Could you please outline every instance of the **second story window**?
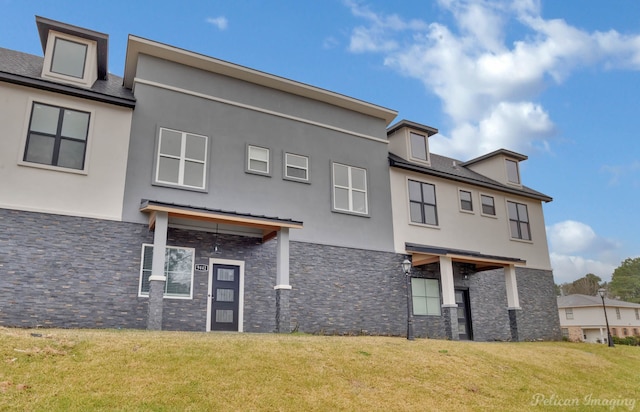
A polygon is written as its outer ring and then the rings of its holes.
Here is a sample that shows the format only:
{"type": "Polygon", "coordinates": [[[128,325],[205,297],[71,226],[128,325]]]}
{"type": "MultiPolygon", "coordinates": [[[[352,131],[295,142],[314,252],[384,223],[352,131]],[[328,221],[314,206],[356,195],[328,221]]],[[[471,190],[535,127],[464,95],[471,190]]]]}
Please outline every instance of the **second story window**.
{"type": "Polygon", "coordinates": [[[167,184],[196,189],[205,189],[206,179],[207,144],[207,137],[179,131],[164,128],[160,128],[155,181],[161,184],[167,184]]]}
{"type": "Polygon", "coordinates": [[[621,315],[620,308],[615,308],[616,313],[616,317],[619,321],[621,319],[621,315]]]}
{"type": "Polygon", "coordinates": [[[309,158],[305,156],[297,155],[289,153],[285,153],[285,178],[295,180],[305,181],[305,182],[309,180],[308,171],[309,173],[309,158]]]}
{"type": "Polygon", "coordinates": [[[438,220],[436,204],[436,200],[435,185],[427,183],[410,180],[408,182],[410,216],[411,222],[432,225],[438,225],[438,220]]]}
{"type": "Polygon", "coordinates": [[[566,308],[565,311],[566,319],[570,320],[574,319],[573,310],[572,308],[566,308]]]}
{"type": "Polygon", "coordinates": [[[486,195],[481,195],[481,200],[482,214],[493,216],[497,215],[496,214],[494,197],[486,195]]]}
{"type": "Polygon", "coordinates": [[[247,171],[254,173],[268,175],[270,174],[270,150],[266,148],[251,145],[247,145],[247,171]]]}
{"type": "Polygon", "coordinates": [[[530,227],[527,206],[524,204],[508,201],[507,202],[511,237],[515,239],[531,240],[530,227]]]}
{"type": "Polygon", "coordinates": [[[459,190],[460,204],[460,209],[464,211],[473,211],[472,195],[471,192],[463,190],[459,190]]]}
{"type": "Polygon", "coordinates": [[[85,165],[85,158],[89,127],[90,113],[41,103],[33,103],[23,160],[28,162],[79,170],[83,170],[85,165]]]}
{"type": "Polygon", "coordinates": [[[413,159],[425,162],[429,162],[428,151],[428,143],[427,136],[413,132],[410,132],[410,155],[413,159]]]}
{"type": "Polygon", "coordinates": [[[368,214],[367,187],[367,178],[365,169],[333,163],[333,202],[335,210],[363,214],[368,214]]]}
{"type": "Polygon", "coordinates": [[[516,184],[520,184],[520,177],[518,167],[518,163],[515,161],[506,159],[506,163],[507,177],[507,181],[510,183],[516,184]]]}

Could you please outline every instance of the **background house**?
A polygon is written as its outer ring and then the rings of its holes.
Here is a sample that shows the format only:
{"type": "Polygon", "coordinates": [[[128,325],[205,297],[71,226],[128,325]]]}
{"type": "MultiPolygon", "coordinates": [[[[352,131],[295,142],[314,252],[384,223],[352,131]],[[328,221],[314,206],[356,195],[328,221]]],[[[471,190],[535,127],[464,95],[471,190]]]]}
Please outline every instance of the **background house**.
{"type": "MultiPolygon", "coordinates": [[[[558,312],[563,336],[572,341],[596,343],[607,343],[607,334],[604,310],[600,296],[590,296],[578,294],[562,296],[557,298],[558,312]]],[[[623,338],[629,336],[640,336],[640,304],[605,298],[605,306],[611,335],[623,338]]]]}

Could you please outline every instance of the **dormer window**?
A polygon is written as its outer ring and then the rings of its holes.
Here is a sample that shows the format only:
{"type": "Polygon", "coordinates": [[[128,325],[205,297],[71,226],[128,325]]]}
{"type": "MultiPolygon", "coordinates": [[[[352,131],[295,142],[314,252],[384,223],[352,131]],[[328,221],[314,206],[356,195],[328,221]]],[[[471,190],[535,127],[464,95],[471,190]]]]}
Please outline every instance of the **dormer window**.
{"type": "Polygon", "coordinates": [[[518,163],[517,162],[512,160],[506,159],[506,163],[507,179],[508,182],[514,184],[520,184],[520,179],[518,167],[518,163]]]}
{"type": "Polygon", "coordinates": [[[410,157],[414,160],[425,162],[429,162],[429,158],[428,143],[427,136],[410,131],[409,135],[410,139],[410,157]]]}
{"type": "Polygon", "coordinates": [[[91,87],[97,78],[97,42],[90,40],[50,30],[48,36],[45,53],[45,57],[42,76],[57,81],[87,87],[91,87]]]}
{"type": "Polygon", "coordinates": [[[85,66],[88,46],[87,44],[80,43],[57,37],[55,39],[50,69],[51,72],[81,79],[84,77],[85,66]]]}

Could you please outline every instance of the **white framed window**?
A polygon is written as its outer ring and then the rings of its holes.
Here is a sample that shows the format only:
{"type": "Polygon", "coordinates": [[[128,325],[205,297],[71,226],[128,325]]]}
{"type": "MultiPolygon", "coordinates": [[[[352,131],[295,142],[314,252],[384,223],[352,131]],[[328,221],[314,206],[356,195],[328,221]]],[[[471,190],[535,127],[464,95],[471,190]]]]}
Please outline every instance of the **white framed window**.
{"type": "Polygon", "coordinates": [[[411,222],[416,223],[434,226],[438,226],[438,216],[436,198],[436,189],[434,184],[412,180],[408,180],[409,212],[411,222]]]}
{"type": "Polygon", "coordinates": [[[165,128],[160,128],[156,164],[155,182],[157,183],[204,190],[206,186],[206,179],[208,143],[208,137],[165,128]]]}
{"type": "Polygon", "coordinates": [[[565,309],[565,316],[567,320],[571,320],[574,319],[573,310],[572,308],[569,308],[565,309]]]}
{"type": "Polygon", "coordinates": [[[481,193],[480,197],[481,201],[481,213],[484,215],[496,217],[495,198],[492,196],[486,195],[481,193]]]}
{"type": "Polygon", "coordinates": [[[97,44],[95,41],[77,37],[51,30],[49,33],[42,72],[42,76],[69,83],[79,84],[90,88],[97,78],[97,44]]]}
{"type": "Polygon", "coordinates": [[[29,123],[22,160],[23,162],[37,164],[59,168],[85,171],[87,147],[90,129],[91,112],[78,110],[34,101],[32,104],[29,123]]]}
{"type": "Polygon", "coordinates": [[[515,161],[509,159],[505,159],[506,170],[507,174],[507,181],[510,183],[519,185],[520,183],[520,179],[518,163],[515,161]]]}
{"type": "Polygon", "coordinates": [[[507,201],[507,206],[509,218],[511,238],[531,241],[530,225],[529,221],[527,205],[510,201],[507,201]]]}
{"type": "MultiPolygon", "coordinates": [[[[165,285],[164,296],[168,298],[192,298],[192,290],[194,271],[194,265],[195,249],[167,246],[165,249],[165,260],[164,275],[166,278],[165,285]]],[[[139,296],[144,297],[149,295],[150,277],[152,272],[153,250],[153,244],[143,244],[142,249],[141,267],[139,287],[139,296]]]]}
{"type": "Polygon", "coordinates": [[[466,212],[473,212],[472,192],[465,190],[459,190],[460,210],[466,212]]]}
{"type": "Polygon", "coordinates": [[[247,172],[250,172],[265,175],[270,175],[270,149],[251,145],[247,145],[247,172]]]}
{"type": "Polygon", "coordinates": [[[635,310],[635,314],[636,320],[640,320],[640,310],[637,308],[633,309],[635,310]]]}
{"type": "Polygon", "coordinates": [[[287,179],[308,182],[309,180],[309,157],[290,153],[285,153],[284,158],[284,177],[287,179]]]}
{"type": "Polygon", "coordinates": [[[616,313],[616,317],[619,321],[621,319],[621,315],[620,308],[615,308],[616,313]]]}
{"type": "Polygon", "coordinates": [[[413,315],[430,315],[441,316],[440,291],[438,279],[415,278],[411,278],[412,293],[413,311],[413,315]]]}
{"type": "Polygon", "coordinates": [[[337,163],[333,163],[333,204],[334,210],[366,215],[368,211],[367,186],[367,173],[365,169],[341,164],[337,163]]]}
{"type": "Polygon", "coordinates": [[[428,139],[426,135],[421,134],[411,131],[409,133],[409,137],[410,159],[422,162],[429,163],[429,158],[428,139]]]}

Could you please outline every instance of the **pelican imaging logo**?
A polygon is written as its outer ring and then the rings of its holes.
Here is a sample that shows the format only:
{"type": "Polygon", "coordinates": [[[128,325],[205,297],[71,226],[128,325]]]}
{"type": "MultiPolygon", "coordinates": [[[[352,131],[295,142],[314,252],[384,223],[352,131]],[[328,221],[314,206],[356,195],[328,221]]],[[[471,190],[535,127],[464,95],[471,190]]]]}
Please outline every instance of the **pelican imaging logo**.
{"type": "Polygon", "coordinates": [[[549,396],[539,393],[532,395],[531,406],[560,407],[576,407],[578,406],[607,407],[611,410],[618,409],[625,409],[631,411],[635,410],[636,402],[636,398],[630,398],[614,397],[610,398],[604,397],[595,397],[591,394],[586,395],[581,398],[562,398],[553,393],[549,396]]]}

